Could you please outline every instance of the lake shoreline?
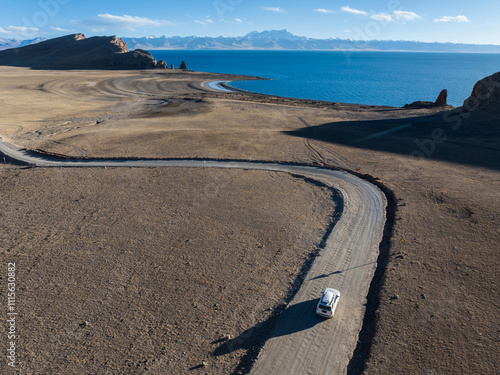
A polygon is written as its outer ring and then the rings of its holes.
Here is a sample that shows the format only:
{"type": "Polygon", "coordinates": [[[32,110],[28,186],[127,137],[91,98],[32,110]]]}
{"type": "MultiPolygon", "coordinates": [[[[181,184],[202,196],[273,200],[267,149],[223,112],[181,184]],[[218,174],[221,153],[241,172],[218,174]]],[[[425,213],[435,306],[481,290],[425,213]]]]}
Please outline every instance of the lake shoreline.
{"type": "Polygon", "coordinates": [[[477,81],[497,71],[500,64],[500,55],[472,54],[448,54],[385,52],[371,52],[349,53],[330,51],[281,51],[169,50],[155,50],[151,53],[158,59],[163,59],[175,66],[185,60],[188,67],[195,71],[236,74],[264,78],[268,81],[256,80],[233,82],[228,84],[234,88],[260,93],[284,97],[345,103],[357,103],[365,105],[383,105],[398,107],[417,101],[434,101],[443,89],[449,90],[448,103],[456,107],[461,106],[463,102],[470,94],[472,88],[477,81]]]}

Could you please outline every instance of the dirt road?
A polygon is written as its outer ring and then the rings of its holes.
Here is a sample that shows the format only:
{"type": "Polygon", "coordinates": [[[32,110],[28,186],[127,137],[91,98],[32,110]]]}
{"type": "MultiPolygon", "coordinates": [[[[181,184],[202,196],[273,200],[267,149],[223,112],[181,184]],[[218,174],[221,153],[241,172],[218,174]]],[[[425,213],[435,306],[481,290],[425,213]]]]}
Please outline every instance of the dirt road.
{"type": "Polygon", "coordinates": [[[348,174],[335,176],[331,175],[329,181],[322,179],[322,173],[308,175],[323,180],[338,189],[344,198],[344,207],[342,215],[327,240],[326,245],[313,265],[304,283],[292,302],[280,318],[272,337],[263,348],[251,374],[338,374],[345,373],[347,364],[355,347],[364,310],[363,304],[373,275],[383,228],[385,200],[381,192],[372,186],[348,174]],[[322,290],[327,287],[337,288],[342,295],[334,318],[326,320],[316,315],[314,311],[322,290]]]}
{"type": "MultiPolygon", "coordinates": [[[[385,198],[382,192],[369,183],[342,171],[305,166],[257,162],[236,162],[189,160],[68,160],[46,157],[25,150],[0,141],[0,152],[14,159],[44,167],[56,166],[73,167],[185,167],[208,168],[229,168],[280,171],[301,175],[326,184],[339,191],[343,199],[342,213],[326,241],[325,246],[319,254],[298,293],[280,318],[271,339],[266,343],[253,368],[252,374],[312,374],[345,373],[347,365],[355,347],[364,312],[364,305],[370,282],[373,276],[385,219],[385,198]],[[341,299],[334,318],[327,320],[315,315],[315,306],[324,287],[332,287],[341,291],[341,299]]],[[[230,340],[227,344],[229,349],[232,344],[230,340]]]]}

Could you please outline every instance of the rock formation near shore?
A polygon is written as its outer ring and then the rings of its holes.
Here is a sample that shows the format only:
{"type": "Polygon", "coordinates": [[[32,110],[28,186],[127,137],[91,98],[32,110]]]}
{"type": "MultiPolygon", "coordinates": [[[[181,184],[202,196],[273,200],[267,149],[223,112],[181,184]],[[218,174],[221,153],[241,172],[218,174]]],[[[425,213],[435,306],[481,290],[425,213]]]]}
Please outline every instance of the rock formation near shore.
{"type": "Polygon", "coordinates": [[[498,72],[481,80],[476,83],[473,89],[471,96],[465,100],[462,109],[466,112],[481,110],[500,112],[500,72],[498,72]]]}
{"type": "Polygon", "coordinates": [[[167,64],[164,60],[159,60],[161,61],[158,61],[155,67],[157,69],[168,69],[168,65],[167,64]]]}
{"type": "Polygon", "coordinates": [[[440,92],[440,93],[434,104],[437,106],[441,106],[442,107],[447,106],[447,93],[448,93],[446,89],[445,89],[440,92]]]}
{"type": "Polygon", "coordinates": [[[95,37],[87,38],[82,34],[74,34],[48,40],[32,45],[0,51],[0,65],[27,67],[38,69],[143,69],[166,68],[166,63],[159,64],[149,52],[142,50],[129,51],[126,43],[115,36],[109,37],[95,37]]]}
{"type": "Polygon", "coordinates": [[[447,95],[448,93],[446,89],[445,89],[440,92],[435,102],[425,101],[417,101],[410,104],[406,104],[403,108],[410,109],[421,109],[425,108],[442,107],[446,107],[448,106],[447,101],[447,95]]]}

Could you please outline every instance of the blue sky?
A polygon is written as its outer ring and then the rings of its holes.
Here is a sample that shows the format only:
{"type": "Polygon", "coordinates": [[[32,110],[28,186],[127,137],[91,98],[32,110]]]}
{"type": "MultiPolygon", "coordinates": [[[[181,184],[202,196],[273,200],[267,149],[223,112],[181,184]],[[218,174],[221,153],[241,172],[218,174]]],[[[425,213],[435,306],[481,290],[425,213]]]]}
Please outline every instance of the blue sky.
{"type": "Polygon", "coordinates": [[[429,42],[477,43],[500,44],[500,30],[498,18],[500,14],[500,0],[482,0],[477,2],[457,0],[367,0],[289,1],[275,0],[268,1],[256,0],[153,0],[149,1],[105,0],[1,0],[0,5],[0,38],[28,39],[39,36],[49,38],[82,31],[86,36],[101,35],[136,36],[160,35],[241,36],[255,30],[286,29],[297,35],[318,38],[415,40],[429,42]]]}

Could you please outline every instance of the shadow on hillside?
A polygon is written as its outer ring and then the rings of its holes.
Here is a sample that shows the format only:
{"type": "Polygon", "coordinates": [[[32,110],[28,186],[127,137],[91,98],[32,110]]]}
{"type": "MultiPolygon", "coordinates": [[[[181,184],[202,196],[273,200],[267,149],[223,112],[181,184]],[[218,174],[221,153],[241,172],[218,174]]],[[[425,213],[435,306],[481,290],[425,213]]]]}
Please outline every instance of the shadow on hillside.
{"type": "Polygon", "coordinates": [[[284,132],[289,135],[359,148],[401,154],[413,159],[427,158],[437,160],[479,166],[500,170],[500,114],[495,115],[483,112],[463,113],[458,109],[446,112],[430,116],[386,120],[364,121],[342,121],[323,124],[284,132]]]}

